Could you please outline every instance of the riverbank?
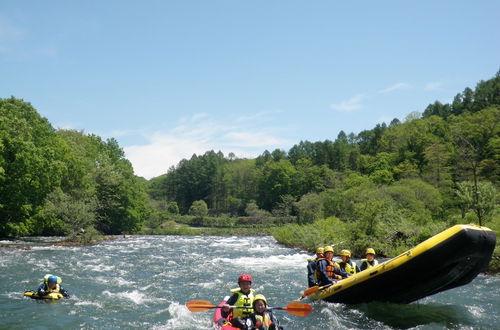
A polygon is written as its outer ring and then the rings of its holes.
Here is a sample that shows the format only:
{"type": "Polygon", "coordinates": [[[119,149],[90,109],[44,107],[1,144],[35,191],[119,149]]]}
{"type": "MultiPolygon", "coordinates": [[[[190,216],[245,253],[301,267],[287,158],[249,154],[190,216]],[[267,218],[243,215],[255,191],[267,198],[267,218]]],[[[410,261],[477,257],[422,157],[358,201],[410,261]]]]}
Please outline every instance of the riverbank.
{"type": "MultiPolygon", "coordinates": [[[[320,220],[308,225],[289,224],[275,229],[272,232],[273,237],[280,243],[288,247],[301,248],[313,253],[318,246],[331,245],[337,253],[343,249],[347,249],[351,251],[354,258],[365,258],[364,251],[369,247],[374,248],[378,257],[392,258],[397,256],[451,226],[445,223],[434,223],[423,226],[415,226],[411,227],[401,225],[388,228],[379,229],[376,235],[369,236],[359,230],[356,223],[346,223],[334,217],[320,220]]],[[[490,263],[484,273],[495,275],[500,274],[500,250],[497,243],[490,263]]]]}
{"type": "Polygon", "coordinates": [[[235,236],[239,235],[244,236],[260,236],[264,235],[271,236],[272,231],[277,228],[277,226],[269,225],[257,225],[259,224],[243,226],[242,225],[236,226],[219,226],[215,227],[201,226],[190,226],[190,225],[173,221],[167,221],[154,228],[144,226],[138,234],[145,235],[195,235],[212,236],[210,235],[219,236],[235,236]]]}

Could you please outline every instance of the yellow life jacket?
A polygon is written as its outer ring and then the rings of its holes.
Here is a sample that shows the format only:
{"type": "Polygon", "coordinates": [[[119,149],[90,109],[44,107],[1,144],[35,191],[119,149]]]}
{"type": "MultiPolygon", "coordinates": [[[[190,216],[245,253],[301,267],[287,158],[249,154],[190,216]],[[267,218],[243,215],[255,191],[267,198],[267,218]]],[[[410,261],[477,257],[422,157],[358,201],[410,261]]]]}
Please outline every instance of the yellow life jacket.
{"type": "Polygon", "coordinates": [[[348,275],[352,275],[356,273],[356,266],[355,262],[350,260],[351,261],[345,262],[343,261],[339,262],[341,269],[345,270],[348,275]]]}
{"type": "Polygon", "coordinates": [[[234,304],[234,306],[243,307],[250,307],[247,309],[233,309],[233,319],[239,317],[249,317],[254,312],[252,306],[253,301],[255,293],[255,290],[251,289],[250,288],[250,293],[247,295],[242,292],[240,288],[235,289],[231,290],[232,293],[236,293],[238,296],[238,298],[234,304]]]}
{"type": "Polygon", "coordinates": [[[326,273],[328,277],[336,279],[342,279],[342,276],[334,273],[335,269],[335,268],[340,269],[340,265],[337,263],[332,261],[325,258],[318,258],[316,264],[316,269],[315,273],[317,278],[321,278],[319,270],[319,263],[321,260],[325,260],[329,263],[328,264],[326,268],[326,273]]]}
{"type": "Polygon", "coordinates": [[[256,324],[255,322],[255,327],[259,329],[263,329],[265,330],[269,329],[269,328],[272,323],[268,313],[266,312],[262,315],[263,316],[255,314],[256,324]]]}
{"type": "Polygon", "coordinates": [[[379,264],[378,263],[378,262],[375,258],[373,261],[373,265],[369,263],[367,259],[362,259],[361,261],[362,265],[364,263],[368,264],[367,265],[366,269],[372,268],[373,267],[379,264]]]}
{"type": "Polygon", "coordinates": [[[58,284],[62,283],[62,279],[60,277],[56,276],[57,278],[57,283],[55,288],[53,289],[52,290],[48,284],[48,278],[53,275],[49,274],[46,274],[44,277],[44,283],[47,288],[47,290],[46,291],[50,293],[54,292],[55,293],[59,293],[60,291],[60,285],[58,284]]]}

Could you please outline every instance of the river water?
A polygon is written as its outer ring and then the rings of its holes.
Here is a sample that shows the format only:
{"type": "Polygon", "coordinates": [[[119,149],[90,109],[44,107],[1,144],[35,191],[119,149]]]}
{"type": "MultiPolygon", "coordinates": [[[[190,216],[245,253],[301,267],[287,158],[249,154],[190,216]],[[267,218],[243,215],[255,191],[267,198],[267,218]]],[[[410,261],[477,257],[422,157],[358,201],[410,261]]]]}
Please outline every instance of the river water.
{"type": "MultiPolygon", "coordinates": [[[[281,246],[271,237],[146,236],[132,236],[85,247],[63,247],[30,242],[31,250],[12,248],[0,248],[0,329],[125,329],[130,328],[153,329],[212,329],[212,311],[190,313],[184,305],[187,301],[202,299],[217,304],[233,288],[237,288],[236,279],[242,273],[249,273],[253,278],[256,291],[265,295],[272,306],[284,306],[301,295],[306,285],[306,259],[310,256],[302,251],[281,246]],[[23,297],[23,291],[36,289],[47,272],[63,277],[63,285],[71,294],[71,299],[47,303],[23,297]]],[[[431,296],[409,305],[374,303],[351,306],[314,301],[311,316],[298,318],[283,311],[275,312],[285,329],[392,329],[396,328],[441,329],[451,328],[486,329],[500,328],[500,277],[480,275],[471,284],[431,296]]],[[[23,245],[28,243],[8,242],[23,245]]]]}

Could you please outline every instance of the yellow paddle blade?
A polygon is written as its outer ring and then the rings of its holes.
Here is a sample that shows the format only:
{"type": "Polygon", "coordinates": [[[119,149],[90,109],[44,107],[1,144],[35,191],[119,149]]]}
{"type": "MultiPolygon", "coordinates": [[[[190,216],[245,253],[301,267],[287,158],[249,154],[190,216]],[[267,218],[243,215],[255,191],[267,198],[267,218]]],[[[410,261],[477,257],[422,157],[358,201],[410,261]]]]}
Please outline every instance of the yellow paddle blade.
{"type": "Polygon", "coordinates": [[[303,303],[292,302],[286,306],[278,309],[282,309],[285,310],[289,313],[298,316],[305,317],[309,315],[311,313],[312,307],[311,305],[303,303]]]}
{"type": "Polygon", "coordinates": [[[208,301],[204,300],[193,300],[195,301],[190,301],[186,303],[186,306],[190,312],[200,312],[219,307],[214,305],[208,301]]]}

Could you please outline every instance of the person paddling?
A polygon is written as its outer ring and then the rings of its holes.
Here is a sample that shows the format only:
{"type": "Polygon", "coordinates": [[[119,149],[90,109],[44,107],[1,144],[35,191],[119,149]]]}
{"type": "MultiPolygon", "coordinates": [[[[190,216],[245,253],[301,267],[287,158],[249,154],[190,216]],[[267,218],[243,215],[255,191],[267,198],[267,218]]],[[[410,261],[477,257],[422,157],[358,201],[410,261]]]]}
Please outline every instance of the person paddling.
{"type": "Polygon", "coordinates": [[[375,250],[372,248],[368,248],[366,251],[366,259],[362,259],[360,269],[362,271],[364,270],[375,266],[378,265],[378,261],[376,260],[375,259],[375,250]]]}
{"type": "Polygon", "coordinates": [[[330,284],[338,282],[337,281],[347,277],[347,273],[343,270],[342,271],[337,263],[332,261],[334,253],[333,247],[329,246],[325,246],[324,251],[324,258],[318,258],[316,272],[320,287],[330,284]]]}
{"type": "Polygon", "coordinates": [[[62,279],[59,277],[54,275],[48,274],[44,276],[44,281],[39,287],[37,290],[38,297],[42,297],[50,293],[61,293],[65,298],[69,298],[69,295],[67,291],[59,285],[62,283],[62,279]]]}
{"type": "Polygon", "coordinates": [[[342,250],[339,254],[342,260],[342,261],[338,263],[341,269],[346,271],[347,275],[349,276],[353,275],[360,271],[359,267],[357,265],[354,261],[350,260],[351,256],[351,252],[348,250],[342,250]]]}
{"type": "Polygon", "coordinates": [[[321,247],[316,248],[316,258],[314,258],[308,259],[307,272],[308,270],[308,286],[311,287],[316,286],[318,285],[318,281],[316,275],[316,264],[319,259],[324,257],[323,254],[323,250],[325,250],[321,247]]]}
{"type": "Polygon", "coordinates": [[[238,277],[238,282],[239,288],[231,290],[232,296],[228,299],[223,307],[221,315],[223,317],[217,321],[219,324],[223,324],[227,322],[227,318],[232,310],[232,324],[237,327],[245,322],[242,318],[247,318],[254,312],[252,307],[253,299],[254,301],[255,290],[251,289],[252,281],[251,275],[243,274],[238,277]],[[244,307],[249,307],[247,308],[237,308],[233,309],[229,306],[244,307]]]}

